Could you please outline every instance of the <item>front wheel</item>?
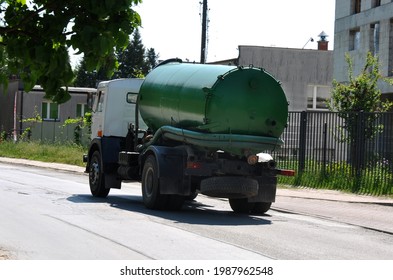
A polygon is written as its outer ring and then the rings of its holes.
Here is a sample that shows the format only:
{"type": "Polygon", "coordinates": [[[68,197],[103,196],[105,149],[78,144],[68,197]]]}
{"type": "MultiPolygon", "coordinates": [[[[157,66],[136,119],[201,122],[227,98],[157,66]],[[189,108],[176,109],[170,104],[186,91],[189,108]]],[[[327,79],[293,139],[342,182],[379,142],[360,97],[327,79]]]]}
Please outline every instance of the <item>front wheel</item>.
{"type": "Polygon", "coordinates": [[[105,188],[105,179],[104,174],[102,170],[102,165],[100,152],[99,151],[95,151],[92,156],[90,160],[89,167],[89,182],[91,194],[96,197],[100,197],[104,198],[108,195],[110,190],[109,188],[105,188]]]}

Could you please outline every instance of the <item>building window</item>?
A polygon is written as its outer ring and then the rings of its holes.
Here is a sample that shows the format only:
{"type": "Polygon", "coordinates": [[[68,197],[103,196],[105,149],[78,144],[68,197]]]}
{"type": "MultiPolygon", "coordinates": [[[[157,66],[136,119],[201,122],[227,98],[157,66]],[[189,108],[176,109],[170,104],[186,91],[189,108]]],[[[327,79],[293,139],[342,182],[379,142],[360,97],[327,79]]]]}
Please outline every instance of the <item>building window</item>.
{"type": "Polygon", "coordinates": [[[388,62],[388,76],[393,76],[393,17],[390,21],[389,30],[389,45],[388,62]]]}
{"type": "Polygon", "coordinates": [[[352,0],[351,3],[351,8],[352,14],[356,14],[361,12],[361,0],[352,0]]]}
{"type": "Polygon", "coordinates": [[[370,25],[370,51],[373,55],[377,55],[379,52],[379,45],[380,29],[380,25],[379,23],[375,23],[370,25]]]}
{"type": "Polygon", "coordinates": [[[372,8],[373,8],[377,7],[381,5],[381,0],[372,0],[372,8]]]}
{"type": "Polygon", "coordinates": [[[309,85],[307,89],[307,109],[310,110],[327,110],[328,108],[327,103],[330,99],[331,95],[331,89],[329,86],[313,85],[309,85]]]}
{"type": "Polygon", "coordinates": [[[357,29],[350,30],[349,39],[349,51],[358,50],[360,46],[360,30],[359,28],[357,29]]]}
{"type": "Polygon", "coordinates": [[[88,110],[88,105],[86,104],[77,104],[76,109],[76,116],[77,118],[82,117],[84,117],[85,113],[86,113],[90,110],[88,110]]]}
{"type": "Polygon", "coordinates": [[[42,111],[41,113],[43,120],[59,120],[59,105],[56,103],[46,102],[42,102],[42,111]]]}

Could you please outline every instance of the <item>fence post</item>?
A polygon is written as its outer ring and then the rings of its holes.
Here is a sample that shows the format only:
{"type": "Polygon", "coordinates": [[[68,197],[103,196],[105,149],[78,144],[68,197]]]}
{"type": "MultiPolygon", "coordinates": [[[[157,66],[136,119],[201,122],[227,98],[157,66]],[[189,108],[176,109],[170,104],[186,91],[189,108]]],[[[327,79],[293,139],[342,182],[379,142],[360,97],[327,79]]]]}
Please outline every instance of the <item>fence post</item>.
{"type": "Polygon", "coordinates": [[[307,119],[307,112],[302,110],[301,115],[300,125],[299,138],[299,159],[298,172],[301,173],[303,172],[305,168],[306,152],[306,145],[307,119]]]}
{"type": "Polygon", "coordinates": [[[353,145],[351,155],[353,158],[352,160],[354,164],[355,172],[355,177],[353,189],[353,192],[358,192],[361,186],[362,174],[364,164],[365,146],[365,112],[361,111],[356,114],[356,129],[357,127],[353,145]]]}
{"type": "Polygon", "coordinates": [[[323,160],[322,170],[322,174],[325,178],[326,173],[327,155],[327,123],[325,122],[323,126],[323,155],[322,162],[323,160]]]}

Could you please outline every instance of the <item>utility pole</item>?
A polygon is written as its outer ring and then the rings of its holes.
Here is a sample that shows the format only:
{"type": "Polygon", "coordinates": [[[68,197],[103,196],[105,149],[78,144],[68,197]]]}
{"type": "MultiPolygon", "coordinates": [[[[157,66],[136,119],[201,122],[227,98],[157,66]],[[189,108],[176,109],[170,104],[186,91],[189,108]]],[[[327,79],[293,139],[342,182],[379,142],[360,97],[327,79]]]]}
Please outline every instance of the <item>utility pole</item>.
{"type": "Polygon", "coordinates": [[[206,59],[206,50],[207,32],[207,0],[203,0],[202,7],[202,28],[201,47],[201,52],[200,63],[203,64],[205,63],[206,59]]]}

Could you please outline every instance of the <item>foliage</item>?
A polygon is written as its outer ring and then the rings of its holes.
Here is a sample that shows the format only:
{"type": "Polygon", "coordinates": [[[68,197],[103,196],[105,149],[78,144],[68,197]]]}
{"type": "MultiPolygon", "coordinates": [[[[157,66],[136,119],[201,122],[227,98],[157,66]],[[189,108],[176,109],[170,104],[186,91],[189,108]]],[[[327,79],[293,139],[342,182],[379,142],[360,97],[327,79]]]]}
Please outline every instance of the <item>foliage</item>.
{"type": "Polygon", "coordinates": [[[97,71],[88,71],[87,68],[86,64],[86,60],[83,58],[80,63],[76,68],[75,75],[76,77],[73,83],[75,85],[73,86],[82,87],[96,88],[99,81],[106,80],[109,78],[106,76],[106,72],[103,68],[97,71]]]}
{"type": "Polygon", "coordinates": [[[20,136],[20,140],[24,141],[26,140],[30,140],[30,139],[32,132],[32,128],[35,124],[40,123],[42,123],[42,119],[39,113],[38,114],[37,106],[35,106],[33,116],[34,117],[23,119],[22,120],[23,123],[29,123],[30,125],[30,126],[26,128],[20,136]]]}
{"type": "MultiPolygon", "coordinates": [[[[338,162],[334,162],[324,165],[320,162],[312,161],[306,161],[305,171],[297,173],[295,177],[289,177],[279,176],[279,183],[282,184],[307,187],[321,189],[331,189],[360,194],[375,195],[393,195],[393,173],[391,167],[387,161],[376,161],[371,163],[364,168],[358,176],[354,174],[352,165],[344,161],[338,162]]],[[[298,162],[294,161],[288,162],[282,161],[279,165],[280,168],[297,169],[298,162]]]]}
{"type": "Polygon", "coordinates": [[[84,117],[77,118],[73,119],[69,118],[70,119],[65,120],[63,127],[65,127],[69,125],[75,124],[74,133],[74,143],[78,145],[81,145],[81,141],[82,135],[81,133],[83,128],[88,127],[89,129],[90,134],[91,132],[91,128],[92,116],[91,112],[87,112],[84,117]]]}
{"type": "MultiPolygon", "coordinates": [[[[0,66],[2,70],[5,65],[9,72],[18,75],[24,82],[25,91],[30,91],[35,84],[40,84],[46,93],[46,98],[59,103],[65,102],[70,98],[67,89],[62,87],[71,84],[74,76],[69,59],[68,49],[71,47],[79,53],[83,53],[88,71],[104,68],[110,77],[117,65],[114,52],[127,46],[129,39],[129,35],[141,24],[140,16],[132,9],[132,5],[137,5],[142,0],[120,0],[116,1],[104,0],[32,0],[27,4],[19,0],[0,0],[0,34],[1,38],[0,45],[0,66]],[[7,59],[3,52],[7,53],[7,59]]],[[[0,80],[4,82],[7,78],[4,72],[0,71],[0,80]]]]}
{"type": "Polygon", "coordinates": [[[348,137],[342,137],[346,142],[354,143],[354,140],[360,132],[365,140],[373,137],[384,128],[382,125],[374,125],[378,114],[367,114],[362,121],[362,130],[358,132],[359,124],[359,114],[347,114],[354,112],[372,113],[385,112],[389,110],[393,103],[387,100],[383,101],[381,97],[381,92],[378,86],[378,81],[384,81],[392,84],[392,80],[383,77],[379,70],[379,66],[378,57],[374,56],[369,52],[366,58],[365,64],[358,76],[354,78],[353,69],[353,63],[349,54],[346,54],[345,58],[348,65],[348,83],[340,83],[335,80],[333,82],[333,86],[331,103],[327,103],[330,110],[339,112],[339,116],[345,120],[343,127],[343,135],[347,132],[348,137]]]}
{"type": "Polygon", "coordinates": [[[147,51],[146,58],[147,66],[149,67],[148,71],[149,71],[157,66],[158,63],[157,62],[159,56],[156,53],[154,48],[149,48],[147,51]]]}
{"type": "Polygon", "coordinates": [[[0,144],[2,141],[6,141],[8,137],[7,132],[3,131],[0,133],[0,144]]]}
{"type": "Polygon", "coordinates": [[[37,123],[41,123],[42,122],[42,118],[38,111],[38,109],[36,105],[34,108],[33,117],[29,118],[23,119],[22,122],[29,123],[33,123],[33,124],[37,123]]]}
{"type": "Polygon", "coordinates": [[[116,73],[116,77],[121,78],[140,78],[146,76],[149,71],[155,66],[158,58],[153,48],[150,48],[147,52],[142,42],[141,36],[138,29],[136,29],[133,35],[133,38],[130,44],[124,50],[120,50],[117,54],[119,65],[118,72],[116,73]]]}
{"type": "Polygon", "coordinates": [[[142,78],[147,75],[148,72],[157,65],[158,54],[157,56],[153,47],[146,51],[141,39],[138,29],[135,29],[134,35],[132,40],[124,50],[122,49],[116,52],[116,56],[118,60],[119,64],[118,70],[114,74],[113,76],[107,77],[104,70],[90,72],[87,70],[85,61],[82,59],[81,63],[77,66],[76,77],[74,84],[75,86],[86,87],[96,87],[99,81],[117,78],[142,78]]]}

